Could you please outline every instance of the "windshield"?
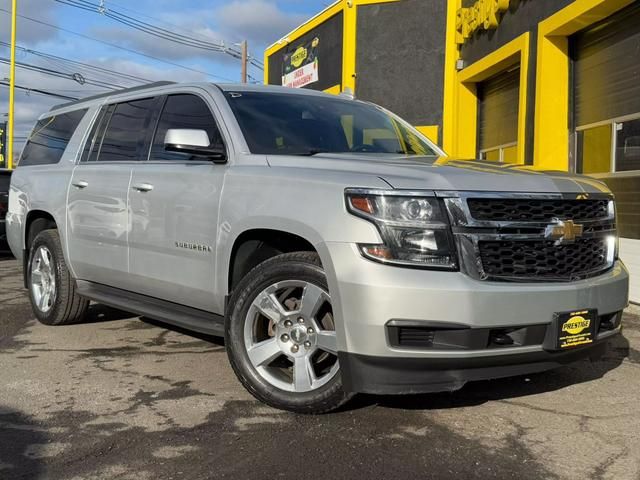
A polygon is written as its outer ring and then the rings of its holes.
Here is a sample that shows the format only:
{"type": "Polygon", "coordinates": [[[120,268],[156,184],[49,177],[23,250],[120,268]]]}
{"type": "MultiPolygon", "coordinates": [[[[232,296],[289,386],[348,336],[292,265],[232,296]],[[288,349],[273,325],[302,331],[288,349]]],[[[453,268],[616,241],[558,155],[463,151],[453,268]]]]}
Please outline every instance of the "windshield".
{"type": "Polygon", "coordinates": [[[421,135],[415,129],[379,107],[358,101],[319,96],[261,92],[226,92],[227,99],[238,121],[251,152],[255,154],[284,155],[314,155],[320,153],[366,153],[420,155],[434,156],[438,155],[421,135]]]}

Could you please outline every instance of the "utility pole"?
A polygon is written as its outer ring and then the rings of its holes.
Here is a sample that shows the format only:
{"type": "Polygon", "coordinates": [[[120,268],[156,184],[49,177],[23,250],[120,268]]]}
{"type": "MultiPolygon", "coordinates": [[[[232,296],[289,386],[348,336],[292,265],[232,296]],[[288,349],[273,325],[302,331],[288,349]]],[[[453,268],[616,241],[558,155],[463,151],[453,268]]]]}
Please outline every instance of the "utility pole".
{"type": "Polygon", "coordinates": [[[9,116],[8,120],[7,145],[6,151],[7,153],[6,168],[13,169],[13,151],[14,129],[14,122],[15,82],[15,68],[16,54],[17,4],[17,0],[12,0],[11,29],[10,62],[9,116]]]}
{"type": "Polygon", "coordinates": [[[241,71],[241,83],[247,83],[247,78],[248,56],[248,44],[245,39],[241,44],[241,64],[242,62],[241,71]]]}

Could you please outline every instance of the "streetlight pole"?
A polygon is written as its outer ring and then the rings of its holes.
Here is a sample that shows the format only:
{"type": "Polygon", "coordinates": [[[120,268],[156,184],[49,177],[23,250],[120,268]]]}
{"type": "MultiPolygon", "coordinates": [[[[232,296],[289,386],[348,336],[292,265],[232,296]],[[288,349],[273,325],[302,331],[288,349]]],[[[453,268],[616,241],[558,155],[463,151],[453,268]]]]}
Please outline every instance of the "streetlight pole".
{"type": "Polygon", "coordinates": [[[10,62],[9,108],[8,128],[7,137],[7,156],[6,167],[11,170],[13,167],[13,151],[14,129],[14,124],[15,110],[14,106],[15,100],[15,68],[16,54],[17,4],[17,0],[12,0],[11,29],[10,62]]]}

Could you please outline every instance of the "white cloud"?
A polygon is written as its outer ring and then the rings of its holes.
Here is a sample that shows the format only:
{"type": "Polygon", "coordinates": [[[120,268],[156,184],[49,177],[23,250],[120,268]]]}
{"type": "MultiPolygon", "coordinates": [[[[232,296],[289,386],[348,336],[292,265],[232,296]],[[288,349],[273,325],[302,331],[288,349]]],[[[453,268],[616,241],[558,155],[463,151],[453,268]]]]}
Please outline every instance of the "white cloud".
{"type": "MultiPolygon", "coordinates": [[[[57,30],[17,17],[17,35],[18,43],[24,45],[32,45],[42,41],[50,40],[57,35],[57,30]]],[[[37,0],[21,0],[17,2],[18,4],[18,13],[24,16],[37,19],[47,23],[55,24],[55,20],[54,13],[59,6],[53,1],[37,0]]],[[[10,14],[4,12],[0,12],[0,39],[5,42],[9,42],[11,30],[10,14]]],[[[8,1],[4,1],[1,6],[6,10],[11,10],[11,3],[8,1]]]]}
{"type": "Polygon", "coordinates": [[[216,10],[215,16],[219,24],[219,28],[233,40],[247,39],[252,44],[259,47],[264,47],[276,41],[307,19],[307,15],[291,14],[282,10],[274,3],[263,0],[236,0],[216,10]]]}
{"type": "MultiPolygon", "coordinates": [[[[162,80],[187,81],[205,81],[205,75],[172,67],[152,66],[125,59],[105,57],[99,59],[79,60],[126,74],[142,77],[153,81],[162,80]]],[[[34,92],[30,93],[20,90],[16,90],[15,113],[15,136],[28,136],[38,117],[49,110],[54,105],[67,102],[68,100],[38,94],[34,92]]],[[[90,85],[83,86],[64,78],[58,78],[27,70],[17,69],[16,84],[59,93],[69,96],[80,97],[90,96],[108,90],[90,85]]],[[[8,88],[0,88],[0,114],[8,112],[8,88]]],[[[24,143],[23,139],[16,139],[14,150],[17,156],[21,151],[24,143]]],[[[0,78],[8,77],[8,67],[0,64],[0,78]]],[[[6,121],[6,117],[0,115],[0,122],[6,121]]]]}
{"type": "MultiPolygon", "coordinates": [[[[273,3],[265,0],[235,0],[217,9],[182,10],[165,12],[162,18],[179,28],[161,24],[157,24],[164,28],[170,28],[176,32],[217,44],[223,42],[238,49],[237,43],[247,39],[252,54],[261,60],[265,47],[282,37],[306,19],[306,15],[286,12],[273,3]]],[[[171,42],[137,30],[114,23],[111,23],[91,28],[91,34],[107,41],[116,43],[151,55],[174,60],[204,59],[223,65],[238,65],[238,60],[224,54],[171,42]]]]}

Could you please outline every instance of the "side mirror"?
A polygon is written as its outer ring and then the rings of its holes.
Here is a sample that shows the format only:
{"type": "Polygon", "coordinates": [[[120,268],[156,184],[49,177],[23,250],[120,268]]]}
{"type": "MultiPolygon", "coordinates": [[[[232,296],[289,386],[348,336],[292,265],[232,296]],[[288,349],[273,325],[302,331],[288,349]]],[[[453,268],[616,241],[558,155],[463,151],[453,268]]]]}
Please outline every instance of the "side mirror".
{"type": "Polygon", "coordinates": [[[205,130],[191,129],[168,129],[164,140],[165,150],[175,152],[210,158],[212,160],[217,163],[224,163],[226,160],[226,154],[223,148],[217,147],[210,147],[210,140],[205,130]]]}

